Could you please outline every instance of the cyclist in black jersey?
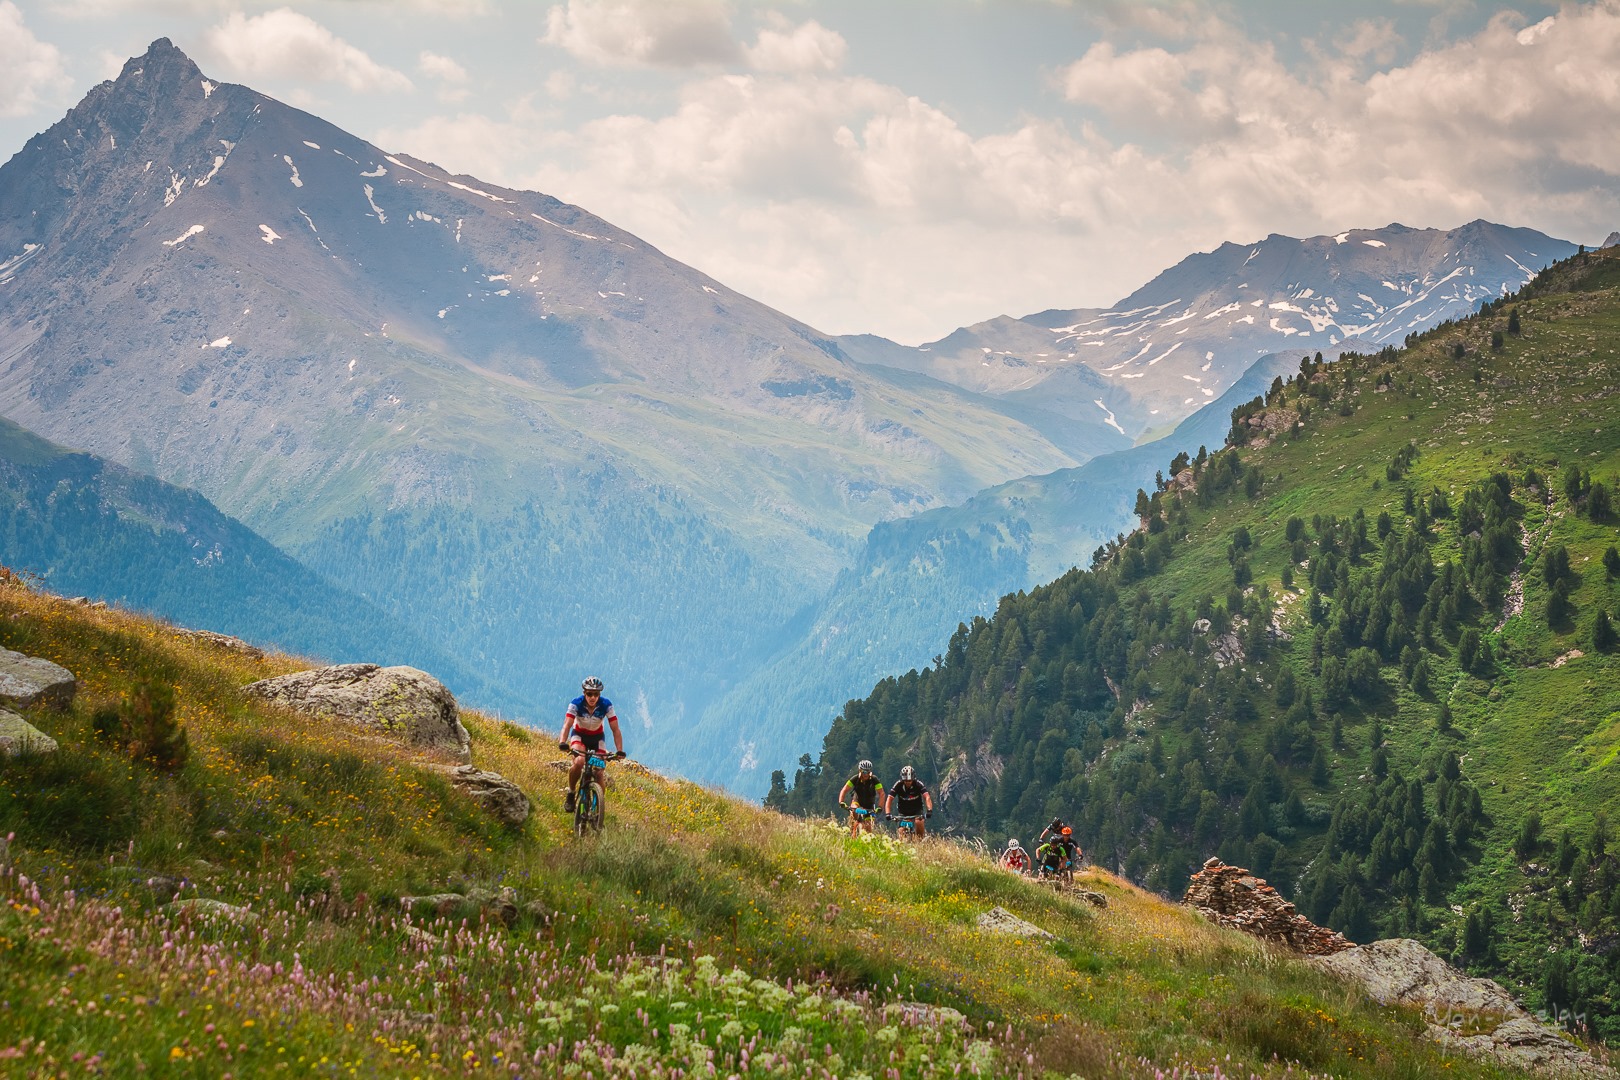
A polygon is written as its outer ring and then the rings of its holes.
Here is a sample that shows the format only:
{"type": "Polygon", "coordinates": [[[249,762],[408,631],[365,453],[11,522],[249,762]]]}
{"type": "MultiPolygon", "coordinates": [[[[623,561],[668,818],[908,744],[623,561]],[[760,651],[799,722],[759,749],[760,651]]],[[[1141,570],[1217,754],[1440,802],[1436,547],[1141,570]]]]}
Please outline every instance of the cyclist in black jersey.
{"type": "Polygon", "coordinates": [[[914,836],[919,839],[926,836],[925,818],[930,818],[933,810],[931,794],[925,784],[916,778],[914,768],[908,765],[901,769],[899,780],[887,795],[884,810],[886,816],[892,815],[913,821],[914,836]]]}
{"type": "Polygon", "coordinates": [[[849,810],[851,837],[856,836],[863,825],[869,833],[873,831],[875,818],[884,789],[873,771],[872,763],[868,760],[861,760],[858,766],[857,774],[846,782],[838,798],[841,807],[847,806],[849,810]]]}

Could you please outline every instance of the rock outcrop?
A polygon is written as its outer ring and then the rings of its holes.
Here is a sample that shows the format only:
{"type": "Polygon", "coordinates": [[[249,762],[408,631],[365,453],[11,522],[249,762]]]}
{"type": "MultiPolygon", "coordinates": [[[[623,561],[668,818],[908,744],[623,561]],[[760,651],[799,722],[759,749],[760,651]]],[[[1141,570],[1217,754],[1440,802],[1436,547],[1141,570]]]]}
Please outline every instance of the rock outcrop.
{"type": "Polygon", "coordinates": [[[434,770],[447,776],[456,788],[467,795],[483,809],[508,826],[520,826],[528,817],[532,808],[530,800],[513,782],[492,771],[482,770],[468,764],[456,766],[435,766],[434,770]]]}
{"type": "Polygon", "coordinates": [[[454,696],[441,682],[419,669],[401,666],[384,668],[374,664],[348,664],[327,667],[261,680],[243,688],[250,695],[312,715],[332,718],[404,741],[411,745],[444,753],[465,764],[470,760],[470,739],[460,721],[454,696]]]}
{"type": "Polygon", "coordinates": [[[1270,885],[1244,868],[1227,865],[1212,857],[1193,875],[1182,900],[1222,927],[1238,929],[1267,941],[1308,955],[1323,956],[1354,948],[1354,944],[1338,932],[1317,926],[1301,914],[1270,885]]]}
{"type": "Polygon", "coordinates": [[[0,703],[22,708],[41,706],[62,709],[70,704],[76,691],[76,679],[71,671],[51,661],[0,648],[0,703]]]}
{"type": "Polygon", "coordinates": [[[51,753],[58,749],[57,742],[34,727],[19,715],[0,708],[0,756],[14,756],[25,753],[51,753]]]}
{"type": "Polygon", "coordinates": [[[194,897],[172,902],[164,906],[164,910],[174,917],[184,917],[202,919],[221,919],[244,925],[256,925],[260,920],[258,913],[249,908],[209,898],[194,897]]]}
{"type": "Polygon", "coordinates": [[[1614,1078],[1615,1072],[1599,1064],[1558,1028],[1542,1022],[1523,1008],[1503,987],[1489,979],[1473,978],[1451,966],[1415,940],[1399,939],[1379,941],[1312,960],[1320,967],[1364,986],[1369,996],[1381,1003],[1421,1007],[1428,1022],[1428,1036],[1444,1044],[1510,1065],[1559,1077],[1614,1078]]]}
{"type": "Polygon", "coordinates": [[[239,638],[207,630],[176,628],[174,632],[177,636],[189,641],[205,643],[229,651],[238,653],[251,658],[263,658],[264,654],[263,650],[239,638]]]}
{"type": "Polygon", "coordinates": [[[984,930],[1037,940],[1055,940],[1053,934],[1018,917],[1005,909],[998,906],[978,916],[977,926],[984,930]]]}

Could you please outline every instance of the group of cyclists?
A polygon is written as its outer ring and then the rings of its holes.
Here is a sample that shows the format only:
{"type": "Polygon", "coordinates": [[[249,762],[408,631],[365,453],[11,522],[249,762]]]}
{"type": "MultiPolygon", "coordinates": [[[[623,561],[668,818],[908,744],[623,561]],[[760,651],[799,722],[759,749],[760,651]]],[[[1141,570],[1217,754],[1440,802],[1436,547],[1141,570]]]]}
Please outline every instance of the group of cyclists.
{"type": "Polygon", "coordinates": [[[1017,838],[1011,838],[997,860],[999,865],[1015,873],[1066,881],[1072,880],[1073,873],[1083,865],[1084,853],[1074,838],[1072,827],[1055,817],[1039,836],[1033,858],[1021,845],[1017,838]]]}
{"type": "MultiPolygon", "coordinates": [[[[898,781],[886,791],[870,760],[863,760],[838,794],[839,805],[848,811],[850,835],[874,831],[878,815],[898,822],[898,833],[917,841],[927,836],[926,821],[932,817],[934,807],[931,793],[909,764],[901,768],[898,781]]],[[[573,754],[564,809],[572,814],[581,778],[589,754],[604,754],[607,730],[612,730],[616,758],[624,758],[624,742],[613,703],[603,695],[604,683],[594,675],[583,680],[581,695],[568,702],[558,747],[573,754]]],[[[1033,857],[1013,837],[998,858],[998,865],[1014,873],[1068,879],[1081,864],[1084,856],[1069,826],[1056,817],[1040,834],[1033,857]]]]}
{"type": "Polygon", "coordinates": [[[848,810],[851,837],[856,836],[863,828],[869,832],[873,830],[881,801],[881,812],[886,819],[899,819],[901,834],[919,840],[926,836],[926,820],[934,813],[931,792],[915,775],[915,770],[909,765],[902,767],[898,782],[887,792],[873,770],[872,762],[863,759],[858,765],[856,775],[846,782],[838,797],[839,804],[848,810]]]}
{"type": "MultiPolygon", "coordinates": [[[[918,840],[926,836],[925,820],[932,817],[933,803],[930,791],[916,776],[912,766],[901,767],[899,780],[888,792],[876,775],[871,761],[863,760],[858,763],[856,774],[847,781],[838,796],[839,806],[848,810],[850,833],[853,838],[862,830],[873,831],[877,815],[881,812],[885,819],[897,818],[900,822],[900,833],[918,840]]],[[[1057,817],[1040,834],[1033,858],[1014,837],[998,857],[998,865],[1014,873],[1045,878],[1068,880],[1082,864],[1084,856],[1070,826],[1057,817]]]]}

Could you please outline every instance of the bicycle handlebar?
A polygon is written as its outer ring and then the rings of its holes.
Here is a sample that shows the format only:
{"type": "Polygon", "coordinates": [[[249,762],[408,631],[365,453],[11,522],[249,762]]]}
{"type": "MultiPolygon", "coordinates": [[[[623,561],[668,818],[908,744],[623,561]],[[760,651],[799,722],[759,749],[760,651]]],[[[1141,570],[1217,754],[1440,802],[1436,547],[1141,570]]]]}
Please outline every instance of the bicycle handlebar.
{"type": "MultiPolygon", "coordinates": [[[[625,751],[621,749],[611,754],[601,753],[600,755],[605,760],[619,760],[623,759],[627,756],[625,751]]],[[[576,757],[585,757],[598,752],[581,750],[568,746],[567,749],[570,754],[576,757]]]]}

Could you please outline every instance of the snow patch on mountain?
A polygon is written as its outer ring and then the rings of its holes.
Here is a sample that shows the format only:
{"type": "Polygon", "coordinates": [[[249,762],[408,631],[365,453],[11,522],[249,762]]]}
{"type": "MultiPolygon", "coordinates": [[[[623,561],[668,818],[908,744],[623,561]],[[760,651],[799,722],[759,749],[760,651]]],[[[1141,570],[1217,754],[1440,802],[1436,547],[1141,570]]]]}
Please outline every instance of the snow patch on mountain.
{"type": "Polygon", "coordinates": [[[164,246],[172,247],[176,247],[183,243],[192,237],[205,232],[205,227],[200,224],[195,224],[191,226],[182,234],[174,240],[163,241],[164,246]]]}
{"type": "Polygon", "coordinates": [[[449,186],[493,201],[499,203],[506,203],[511,201],[494,194],[453,181],[445,181],[449,186]]]}
{"type": "Polygon", "coordinates": [[[258,227],[261,233],[261,239],[267,244],[273,246],[274,242],[283,238],[272,228],[266,224],[260,224],[258,227]]]}
{"type": "Polygon", "coordinates": [[[303,184],[297,167],[294,163],[290,155],[283,155],[284,162],[290,167],[291,171],[290,181],[294,187],[302,188],[303,184]]]}

